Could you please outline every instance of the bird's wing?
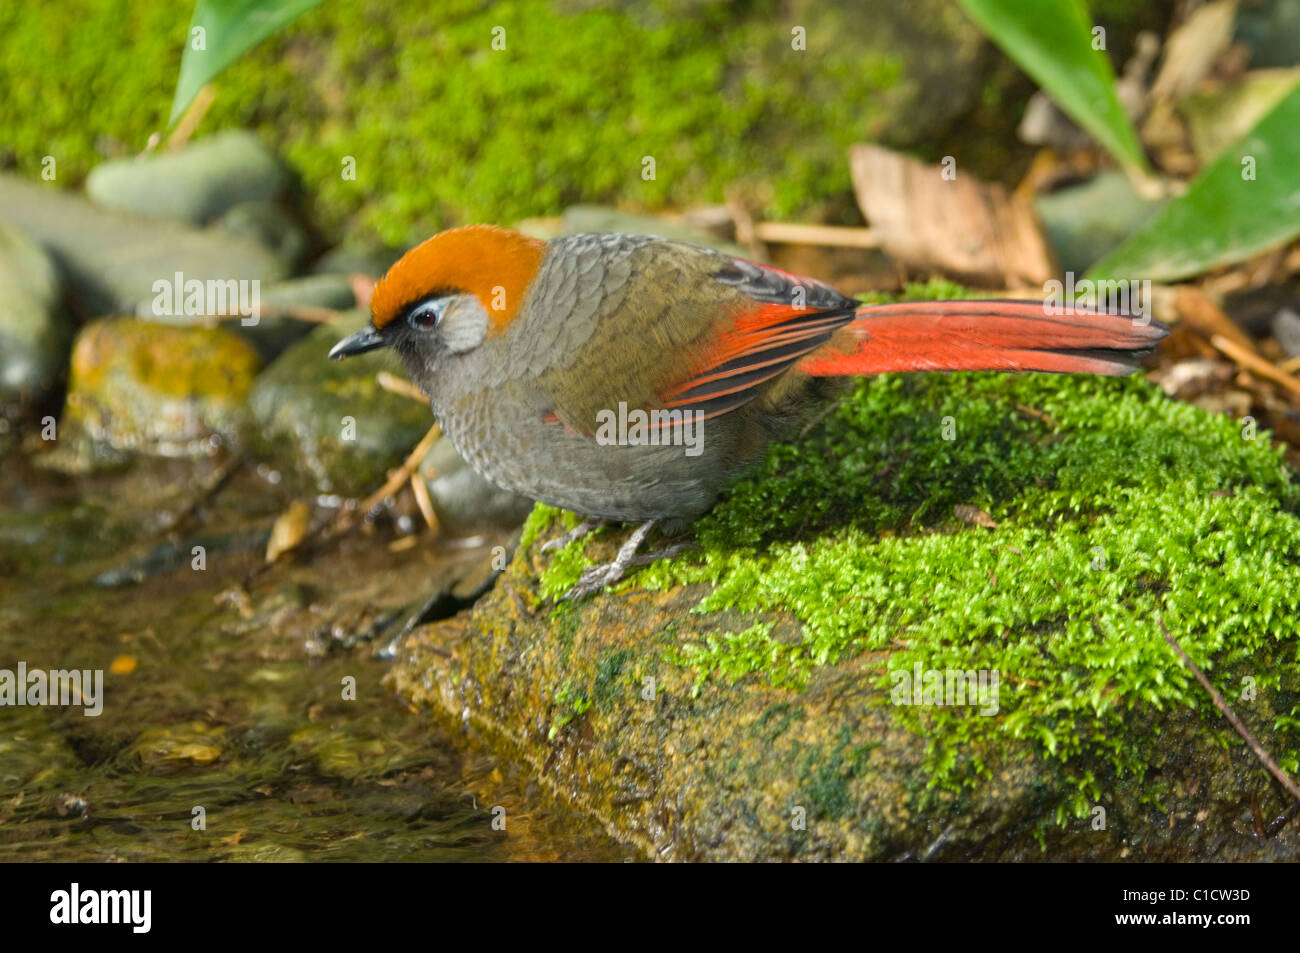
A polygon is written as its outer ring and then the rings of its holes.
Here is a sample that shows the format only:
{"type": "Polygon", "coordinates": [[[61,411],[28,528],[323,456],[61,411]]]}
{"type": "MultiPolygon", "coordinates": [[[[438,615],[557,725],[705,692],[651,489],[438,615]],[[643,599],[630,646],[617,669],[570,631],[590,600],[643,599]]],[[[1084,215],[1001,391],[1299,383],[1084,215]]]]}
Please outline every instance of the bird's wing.
{"type": "Polygon", "coordinates": [[[741,259],[733,259],[712,277],[717,283],[737,289],[752,306],[740,308],[716,329],[715,338],[698,351],[695,365],[685,378],[662,394],[665,408],[696,411],[708,419],[738,408],[756,397],[761,386],[788,370],[796,362],[824,345],[835,331],[852,321],[859,305],[824,284],[741,259]]]}
{"type": "MultiPolygon", "coordinates": [[[[822,345],[838,329],[851,321],[859,304],[823,284],[686,243],[660,241],[640,244],[627,252],[626,277],[614,289],[581,288],[576,295],[605,293],[589,336],[573,351],[566,367],[546,370],[538,378],[552,405],[545,418],[579,432],[592,434],[598,412],[620,407],[699,412],[706,419],[730,412],[754,399],[765,385],[822,345]]],[[[601,264],[605,274],[614,271],[607,257],[601,264]]]]}

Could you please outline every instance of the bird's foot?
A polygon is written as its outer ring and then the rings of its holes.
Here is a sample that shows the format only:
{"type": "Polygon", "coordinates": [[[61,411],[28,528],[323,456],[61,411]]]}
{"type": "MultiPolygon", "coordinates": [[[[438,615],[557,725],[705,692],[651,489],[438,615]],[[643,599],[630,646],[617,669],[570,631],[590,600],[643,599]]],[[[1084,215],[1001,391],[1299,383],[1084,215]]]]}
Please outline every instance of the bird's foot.
{"type": "Polygon", "coordinates": [[[638,554],[638,549],[657,521],[650,520],[638,526],[620,548],[613,561],[584,568],[579,580],[561,599],[575,601],[621,580],[629,568],[635,565],[643,565],[676,555],[689,547],[690,543],[679,543],[651,553],[638,554]]]}
{"type": "Polygon", "coordinates": [[[565,533],[550,540],[543,544],[540,550],[543,553],[553,552],[564,548],[573,541],[584,537],[606,523],[605,519],[589,518],[584,520],[572,529],[565,533]]]}

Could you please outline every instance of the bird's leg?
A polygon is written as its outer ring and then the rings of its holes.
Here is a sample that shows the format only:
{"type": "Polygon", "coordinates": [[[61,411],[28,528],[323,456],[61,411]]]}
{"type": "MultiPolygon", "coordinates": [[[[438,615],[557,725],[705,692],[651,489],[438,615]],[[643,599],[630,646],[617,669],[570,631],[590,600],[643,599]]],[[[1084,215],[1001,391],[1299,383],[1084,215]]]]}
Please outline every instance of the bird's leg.
{"type": "Polygon", "coordinates": [[[591,566],[584,569],[578,582],[563,596],[563,600],[577,600],[597,591],[620,580],[631,565],[641,544],[655,524],[657,520],[649,520],[637,527],[620,548],[613,562],[591,566]]]}
{"type": "Polygon", "coordinates": [[[544,543],[540,551],[544,553],[562,549],[575,540],[582,538],[606,523],[606,520],[595,518],[586,518],[571,530],[544,543]]]}
{"type": "Polygon", "coordinates": [[[577,600],[619,581],[629,567],[637,563],[650,561],[680,551],[681,547],[673,547],[661,553],[647,554],[649,558],[637,556],[637,550],[657,521],[652,519],[638,526],[620,549],[612,562],[588,567],[584,569],[579,580],[561,599],[566,600],[577,600]]]}

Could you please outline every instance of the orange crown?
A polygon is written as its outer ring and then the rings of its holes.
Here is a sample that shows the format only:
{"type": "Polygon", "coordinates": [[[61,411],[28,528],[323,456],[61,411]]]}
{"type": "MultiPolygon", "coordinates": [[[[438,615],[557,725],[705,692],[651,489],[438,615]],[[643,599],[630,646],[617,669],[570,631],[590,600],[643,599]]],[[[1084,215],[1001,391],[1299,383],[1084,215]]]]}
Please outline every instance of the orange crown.
{"type": "Polygon", "coordinates": [[[468,293],[477,296],[490,317],[490,329],[494,332],[504,329],[516,313],[543,257],[547,243],[511,230],[489,225],[471,225],[445,231],[428,239],[402,256],[375,286],[371,301],[372,323],[379,330],[402,316],[413,303],[433,293],[468,293]]]}

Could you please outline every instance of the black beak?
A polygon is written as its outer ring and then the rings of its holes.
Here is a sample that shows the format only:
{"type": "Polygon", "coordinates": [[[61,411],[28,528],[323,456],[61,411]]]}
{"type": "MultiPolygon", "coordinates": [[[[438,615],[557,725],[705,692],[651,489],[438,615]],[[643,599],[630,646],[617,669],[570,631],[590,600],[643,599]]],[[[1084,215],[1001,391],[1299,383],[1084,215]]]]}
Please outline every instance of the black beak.
{"type": "Polygon", "coordinates": [[[329,358],[337,360],[363,353],[386,346],[388,343],[372,325],[367,326],[338,342],[329,352],[329,358]]]}

